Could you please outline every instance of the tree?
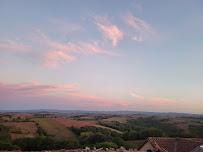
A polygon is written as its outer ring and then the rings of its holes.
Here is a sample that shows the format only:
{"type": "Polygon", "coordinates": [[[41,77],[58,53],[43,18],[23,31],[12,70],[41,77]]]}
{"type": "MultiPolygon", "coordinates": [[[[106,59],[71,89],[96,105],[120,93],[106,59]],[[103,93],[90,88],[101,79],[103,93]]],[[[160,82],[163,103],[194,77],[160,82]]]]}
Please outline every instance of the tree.
{"type": "Polygon", "coordinates": [[[156,128],[149,128],[147,129],[143,129],[145,130],[141,131],[140,136],[141,139],[145,139],[149,137],[162,137],[163,136],[163,132],[160,130],[156,128]]]}
{"type": "Polygon", "coordinates": [[[0,141],[0,150],[10,150],[8,151],[15,150],[20,150],[20,147],[16,146],[17,145],[12,145],[12,143],[8,141],[0,141]]]}
{"type": "Polygon", "coordinates": [[[56,140],[50,137],[42,136],[37,136],[39,137],[31,138],[18,138],[13,140],[13,144],[18,146],[20,147],[22,151],[34,151],[49,150],[56,149],[56,140]]]}
{"type": "Polygon", "coordinates": [[[139,139],[139,133],[138,133],[135,131],[131,130],[130,132],[127,132],[122,135],[123,139],[126,140],[135,140],[139,139]]]}
{"type": "Polygon", "coordinates": [[[11,134],[10,133],[5,131],[6,132],[1,132],[0,135],[0,140],[10,140],[11,138],[11,134]]]}
{"type": "Polygon", "coordinates": [[[89,144],[89,141],[90,137],[94,135],[92,132],[82,132],[79,137],[79,140],[82,145],[84,145],[87,144],[85,145],[89,144]]]}
{"type": "Polygon", "coordinates": [[[80,142],[76,139],[66,139],[68,140],[60,141],[57,145],[59,150],[60,149],[68,149],[66,150],[73,149],[77,149],[81,147],[80,144],[80,142]]]}
{"type": "Polygon", "coordinates": [[[106,136],[101,133],[97,133],[95,134],[91,136],[90,135],[89,142],[90,144],[94,144],[102,142],[105,142],[107,140],[106,136]]]}
{"type": "Polygon", "coordinates": [[[130,149],[136,149],[137,147],[138,146],[130,142],[126,142],[124,145],[125,149],[129,150],[130,149]]]}
{"type": "Polygon", "coordinates": [[[41,136],[42,135],[47,136],[47,132],[41,127],[39,125],[36,132],[37,133],[41,136]]]}
{"type": "Polygon", "coordinates": [[[117,149],[118,147],[115,143],[111,142],[103,142],[99,144],[98,144],[97,148],[104,148],[104,149],[108,148],[112,148],[117,149]]]}

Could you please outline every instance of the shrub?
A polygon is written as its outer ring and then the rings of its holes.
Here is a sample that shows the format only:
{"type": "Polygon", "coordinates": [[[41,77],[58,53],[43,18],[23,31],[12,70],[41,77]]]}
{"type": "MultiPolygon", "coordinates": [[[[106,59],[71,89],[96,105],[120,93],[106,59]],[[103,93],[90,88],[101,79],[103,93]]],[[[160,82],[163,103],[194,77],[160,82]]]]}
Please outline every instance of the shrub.
{"type": "Polygon", "coordinates": [[[104,148],[104,149],[108,148],[112,148],[117,149],[118,147],[115,143],[111,142],[103,142],[99,144],[98,144],[97,148],[104,148]]]}

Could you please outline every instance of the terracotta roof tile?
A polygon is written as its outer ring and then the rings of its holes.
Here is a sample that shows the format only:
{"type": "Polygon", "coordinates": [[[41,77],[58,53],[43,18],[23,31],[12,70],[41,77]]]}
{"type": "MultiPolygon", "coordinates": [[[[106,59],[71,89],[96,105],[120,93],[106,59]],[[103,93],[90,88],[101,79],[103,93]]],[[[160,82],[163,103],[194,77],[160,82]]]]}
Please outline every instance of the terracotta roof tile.
{"type": "Polygon", "coordinates": [[[202,143],[203,145],[203,139],[194,139],[196,138],[192,139],[193,138],[189,139],[179,138],[178,141],[177,152],[187,152],[191,151],[196,148],[196,147],[201,145],[202,143]]]}
{"type": "MultiPolygon", "coordinates": [[[[176,145],[177,147],[177,152],[189,152],[196,148],[198,146],[203,145],[203,139],[201,138],[171,138],[155,137],[149,137],[147,140],[153,147],[156,150],[162,152],[174,152],[175,148],[176,145]]],[[[143,145],[139,148],[140,149],[143,145]]]]}

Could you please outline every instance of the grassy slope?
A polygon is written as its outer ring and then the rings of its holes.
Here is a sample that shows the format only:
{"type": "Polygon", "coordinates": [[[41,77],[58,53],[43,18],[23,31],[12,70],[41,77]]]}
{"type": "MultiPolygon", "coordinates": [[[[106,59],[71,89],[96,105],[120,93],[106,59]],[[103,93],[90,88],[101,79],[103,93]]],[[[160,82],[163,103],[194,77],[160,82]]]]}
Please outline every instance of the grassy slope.
{"type": "Polygon", "coordinates": [[[112,131],[122,134],[123,132],[120,131],[115,129],[104,126],[100,125],[95,125],[93,126],[98,127],[111,130],[112,131]]]}
{"type": "Polygon", "coordinates": [[[40,126],[44,129],[45,129],[48,134],[50,134],[54,135],[56,139],[61,140],[69,138],[69,139],[74,138],[76,138],[76,136],[71,130],[59,123],[53,120],[52,120],[45,118],[34,118],[33,120],[38,123],[39,123],[40,126]]]}

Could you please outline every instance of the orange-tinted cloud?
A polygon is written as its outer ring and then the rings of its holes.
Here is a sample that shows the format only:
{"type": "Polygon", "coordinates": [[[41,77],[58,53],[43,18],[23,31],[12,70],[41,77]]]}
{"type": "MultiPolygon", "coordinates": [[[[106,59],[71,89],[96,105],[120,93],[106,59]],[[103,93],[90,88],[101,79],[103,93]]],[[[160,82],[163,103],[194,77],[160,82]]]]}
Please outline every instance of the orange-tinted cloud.
{"type": "Polygon", "coordinates": [[[98,16],[95,17],[96,20],[96,24],[106,39],[110,39],[112,41],[112,45],[115,47],[117,44],[117,42],[123,38],[123,34],[119,28],[115,25],[113,25],[109,20],[108,22],[107,18],[103,18],[98,16]]]}

